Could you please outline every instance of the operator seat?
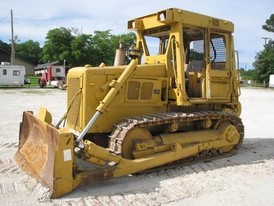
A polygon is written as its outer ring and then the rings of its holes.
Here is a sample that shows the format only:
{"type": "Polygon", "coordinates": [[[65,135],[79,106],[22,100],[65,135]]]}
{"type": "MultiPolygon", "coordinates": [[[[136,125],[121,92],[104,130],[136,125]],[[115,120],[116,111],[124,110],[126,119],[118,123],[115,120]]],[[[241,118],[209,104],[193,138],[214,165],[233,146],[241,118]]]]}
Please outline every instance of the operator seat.
{"type": "Polygon", "coordinates": [[[187,89],[188,87],[188,89],[187,93],[189,97],[202,97],[203,78],[203,74],[205,66],[205,64],[203,60],[193,60],[187,65],[186,72],[186,76],[188,84],[187,89]]]}

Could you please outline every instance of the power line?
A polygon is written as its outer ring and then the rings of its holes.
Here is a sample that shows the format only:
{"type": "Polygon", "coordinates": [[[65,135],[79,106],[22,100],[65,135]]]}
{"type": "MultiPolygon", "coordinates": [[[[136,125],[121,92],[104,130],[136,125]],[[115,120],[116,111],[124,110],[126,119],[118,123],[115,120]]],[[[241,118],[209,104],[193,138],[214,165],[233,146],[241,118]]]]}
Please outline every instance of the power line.
{"type": "Polygon", "coordinates": [[[3,21],[9,17],[10,13],[7,13],[9,14],[5,14],[7,15],[5,16],[1,19],[0,20],[1,23],[3,21]]]}

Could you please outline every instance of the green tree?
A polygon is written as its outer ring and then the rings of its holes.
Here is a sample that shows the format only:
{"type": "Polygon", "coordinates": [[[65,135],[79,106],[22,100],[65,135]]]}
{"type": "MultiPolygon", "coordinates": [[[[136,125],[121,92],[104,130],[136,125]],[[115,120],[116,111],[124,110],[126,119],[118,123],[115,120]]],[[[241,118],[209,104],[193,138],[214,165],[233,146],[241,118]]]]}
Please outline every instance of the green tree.
{"type": "MultiPolygon", "coordinates": [[[[132,32],[128,32],[130,33],[119,35],[118,35],[113,38],[114,44],[116,46],[116,50],[117,49],[120,42],[121,40],[124,44],[125,50],[128,50],[133,44],[135,47],[136,35],[136,34],[132,32]]],[[[130,62],[130,60],[128,56],[126,56],[125,64],[126,62],[126,64],[130,62]]]]}
{"type": "Polygon", "coordinates": [[[125,49],[129,48],[133,43],[135,39],[135,34],[133,33],[124,34],[120,35],[115,35],[111,34],[109,30],[105,31],[95,31],[91,42],[90,41],[92,55],[91,59],[91,63],[93,66],[97,66],[101,63],[103,62],[108,65],[113,65],[115,56],[115,52],[119,45],[119,41],[123,41],[125,45],[125,49]]]}
{"type": "MultiPolygon", "coordinates": [[[[270,74],[274,74],[274,41],[270,40],[267,44],[264,45],[264,50],[258,53],[257,54],[255,58],[255,63],[254,61],[253,65],[257,71],[257,79],[261,82],[269,83],[269,76],[270,74]]],[[[267,19],[265,23],[262,27],[266,31],[274,33],[274,14],[272,14],[269,19],[267,19]]]]}
{"type": "Polygon", "coordinates": [[[47,33],[46,40],[45,44],[43,48],[41,57],[44,62],[53,61],[57,61],[61,62],[65,59],[69,67],[78,66],[82,66],[86,64],[90,64],[93,66],[97,66],[103,62],[108,65],[113,65],[115,54],[115,50],[118,48],[120,39],[123,41],[128,49],[133,42],[135,38],[135,34],[133,33],[118,35],[114,35],[110,33],[110,30],[104,31],[95,31],[93,35],[89,34],[83,34],[79,33],[77,29],[69,29],[63,27],[59,28],[53,29],[47,33]]]}
{"type": "Polygon", "coordinates": [[[71,41],[71,45],[72,55],[74,59],[74,63],[73,61],[74,66],[80,65],[91,64],[95,61],[93,59],[92,56],[93,51],[92,48],[92,35],[82,34],[81,34],[77,36],[71,41]]]}
{"type": "Polygon", "coordinates": [[[258,80],[257,75],[258,77],[257,70],[255,69],[246,70],[242,68],[239,70],[239,71],[241,75],[243,80],[252,80],[256,81],[258,80]]]}
{"type": "Polygon", "coordinates": [[[93,58],[92,58],[94,62],[92,63],[95,67],[95,65],[99,65],[102,61],[103,62],[108,65],[112,65],[114,60],[115,50],[117,47],[117,45],[114,45],[114,41],[113,40],[114,36],[110,33],[110,30],[106,30],[108,31],[94,31],[94,35],[92,39],[92,45],[91,43],[93,54],[93,58]]]}
{"type": "Polygon", "coordinates": [[[35,42],[31,40],[28,40],[28,41],[18,44],[16,44],[16,54],[17,54],[25,59],[30,61],[36,64],[40,63],[39,62],[42,50],[40,47],[40,46],[39,42],[35,42]]]}
{"type": "Polygon", "coordinates": [[[262,82],[268,83],[270,74],[274,74],[274,41],[269,41],[269,43],[265,45],[265,47],[263,51],[259,52],[256,56],[254,64],[253,64],[257,71],[258,76],[257,76],[259,81],[262,82]]]}
{"type": "Polygon", "coordinates": [[[65,59],[69,66],[73,65],[75,61],[74,57],[72,55],[71,42],[76,38],[72,35],[71,30],[63,27],[59,28],[56,28],[48,31],[43,49],[42,50],[42,60],[45,62],[52,61],[56,61],[63,62],[65,59]]]}
{"type": "Polygon", "coordinates": [[[0,48],[1,48],[7,51],[10,51],[10,45],[6,43],[1,40],[0,41],[0,48]]]}
{"type": "Polygon", "coordinates": [[[262,27],[262,29],[263,29],[269,32],[273,32],[274,34],[274,14],[272,14],[269,19],[267,19],[265,23],[262,27]]]}
{"type": "Polygon", "coordinates": [[[118,39],[117,44],[120,40],[123,41],[125,44],[125,48],[128,49],[132,46],[136,39],[136,34],[133,32],[129,32],[129,33],[116,36],[118,37],[118,39]]]}

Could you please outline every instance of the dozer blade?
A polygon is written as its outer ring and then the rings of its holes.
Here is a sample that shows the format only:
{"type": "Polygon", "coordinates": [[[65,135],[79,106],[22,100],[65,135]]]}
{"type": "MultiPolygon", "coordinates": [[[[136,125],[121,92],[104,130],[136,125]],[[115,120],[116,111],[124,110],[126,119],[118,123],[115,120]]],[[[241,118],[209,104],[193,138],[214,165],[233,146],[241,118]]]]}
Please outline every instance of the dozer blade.
{"type": "Polygon", "coordinates": [[[53,184],[54,166],[55,152],[58,145],[58,140],[59,134],[58,130],[53,127],[45,122],[35,117],[29,112],[24,112],[22,122],[20,125],[19,144],[18,150],[15,155],[15,159],[20,167],[28,174],[44,184],[53,191],[53,184]]]}

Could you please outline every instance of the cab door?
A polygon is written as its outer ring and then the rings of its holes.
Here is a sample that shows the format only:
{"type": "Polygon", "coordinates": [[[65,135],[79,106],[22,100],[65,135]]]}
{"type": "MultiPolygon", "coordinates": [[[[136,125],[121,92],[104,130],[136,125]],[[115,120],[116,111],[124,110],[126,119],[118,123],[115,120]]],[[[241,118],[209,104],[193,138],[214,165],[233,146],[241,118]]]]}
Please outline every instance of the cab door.
{"type": "Polygon", "coordinates": [[[230,52],[229,43],[229,38],[228,34],[224,34],[216,32],[211,32],[209,35],[209,56],[210,61],[207,68],[208,74],[207,95],[206,95],[208,99],[215,100],[229,101],[231,93],[231,67],[229,59],[229,50],[230,52]]]}

